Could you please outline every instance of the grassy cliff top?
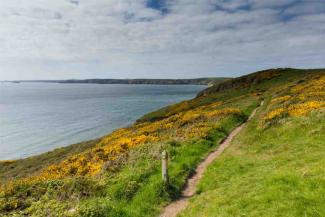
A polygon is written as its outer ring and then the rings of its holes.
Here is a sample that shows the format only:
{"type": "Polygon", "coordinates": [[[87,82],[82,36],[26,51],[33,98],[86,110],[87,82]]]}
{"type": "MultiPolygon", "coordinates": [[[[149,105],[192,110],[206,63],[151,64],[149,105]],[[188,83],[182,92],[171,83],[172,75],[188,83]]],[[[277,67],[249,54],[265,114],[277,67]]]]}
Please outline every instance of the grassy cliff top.
{"type": "Polygon", "coordinates": [[[203,91],[194,99],[174,104],[148,114],[141,118],[132,126],[120,129],[100,139],[59,149],[30,158],[14,161],[0,162],[0,214],[4,216],[127,216],[153,216],[158,215],[162,207],[172,200],[178,198],[188,176],[193,172],[196,165],[228,135],[230,131],[243,122],[262,100],[265,102],[258,115],[241,135],[236,140],[232,149],[208,171],[201,184],[200,190],[190,206],[182,215],[187,216],[213,216],[218,213],[222,216],[236,216],[243,210],[247,216],[304,216],[304,212],[311,216],[320,216],[324,215],[322,189],[325,172],[321,167],[324,151],[322,143],[324,139],[325,79],[325,70],[272,69],[255,73],[221,83],[203,91]],[[170,185],[166,186],[161,180],[160,154],[163,149],[170,153],[170,185]],[[226,195],[234,199],[234,206],[229,205],[226,195]],[[298,172],[289,173],[296,168],[298,172]],[[262,183],[255,187],[253,183],[262,183]],[[296,197],[294,192],[301,192],[296,197]],[[296,208],[297,212],[289,211],[296,208]],[[293,179],[286,179],[287,175],[293,179]],[[269,174],[273,175],[268,179],[269,174]]]}

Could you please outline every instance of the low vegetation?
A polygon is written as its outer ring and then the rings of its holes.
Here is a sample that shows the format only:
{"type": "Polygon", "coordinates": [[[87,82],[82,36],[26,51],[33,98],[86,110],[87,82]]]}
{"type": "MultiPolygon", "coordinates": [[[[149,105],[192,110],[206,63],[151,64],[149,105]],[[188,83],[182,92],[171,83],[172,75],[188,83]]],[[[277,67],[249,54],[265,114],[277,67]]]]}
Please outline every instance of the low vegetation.
{"type": "MultiPolygon", "coordinates": [[[[133,126],[120,129],[100,139],[56,150],[37,156],[21,160],[0,162],[0,216],[126,216],[157,216],[164,205],[179,197],[186,180],[193,172],[197,164],[227,136],[232,129],[244,122],[252,111],[264,99],[264,106],[259,111],[257,118],[253,120],[222,158],[210,167],[200,185],[199,193],[182,216],[214,216],[218,213],[222,216],[243,216],[241,210],[247,216],[277,216],[281,216],[281,202],[285,208],[289,202],[292,207],[307,206],[309,216],[320,216],[325,213],[319,208],[324,199],[320,190],[324,185],[324,171],[321,166],[324,162],[320,156],[325,153],[322,144],[324,137],[324,91],[325,81],[324,70],[310,70],[279,69],[260,72],[220,84],[199,94],[197,98],[166,107],[142,117],[133,126]],[[161,181],[160,156],[163,149],[170,153],[170,185],[166,185],[161,181]],[[296,200],[292,198],[299,197],[298,192],[306,194],[296,200]],[[299,174],[306,171],[301,180],[299,174]],[[260,194],[265,187],[265,194],[260,194]]],[[[300,207],[296,213],[283,212],[292,216],[300,216],[304,209],[300,207]]]]}
{"type": "MultiPolygon", "coordinates": [[[[3,167],[9,169],[2,185],[0,199],[1,203],[0,210],[7,215],[21,215],[44,216],[48,215],[55,216],[149,216],[159,213],[160,207],[178,196],[187,178],[193,171],[200,160],[207,154],[236,126],[244,121],[249,113],[257,104],[260,98],[256,95],[248,93],[244,99],[224,101],[216,101],[188,111],[181,112],[164,119],[153,122],[143,122],[127,128],[120,129],[101,139],[94,145],[85,150],[71,154],[59,161],[54,163],[47,162],[39,171],[10,179],[10,175],[16,173],[19,167],[11,170],[9,166],[21,163],[20,161],[8,162],[2,162],[3,167]],[[172,163],[170,167],[171,181],[171,186],[164,186],[161,181],[160,162],[160,153],[164,149],[169,151],[172,163]]],[[[33,163],[41,157],[33,157],[33,163]]]]}
{"type": "Polygon", "coordinates": [[[198,193],[191,201],[189,206],[180,216],[184,217],[215,216],[225,217],[236,216],[247,216],[254,217],[264,216],[268,217],[281,216],[309,216],[318,217],[325,216],[325,106],[325,73],[313,73],[300,78],[294,83],[289,83],[266,92],[267,100],[254,119],[247,127],[235,140],[230,148],[216,161],[208,169],[199,185],[198,193]]]}

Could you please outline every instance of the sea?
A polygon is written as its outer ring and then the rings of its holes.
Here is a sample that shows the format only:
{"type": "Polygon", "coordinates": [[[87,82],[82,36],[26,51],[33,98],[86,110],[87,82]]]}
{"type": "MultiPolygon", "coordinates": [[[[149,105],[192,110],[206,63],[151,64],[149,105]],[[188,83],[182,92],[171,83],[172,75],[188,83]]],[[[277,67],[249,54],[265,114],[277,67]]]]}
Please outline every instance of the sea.
{"type": "Polygon", "coordinates": [[[0,85],[0,160],[10,160],[24,158],[46,152],[59,147],[63,147],[68,145],[101,137],[119,128],[128,126],[134,122],[143,115],[147,113],[170,104],[193,98],[200,91],[207,87],[200,85],[138,85],[116,84],[84,84],[34,83],[16,83],[2,82],[0,85]]]}

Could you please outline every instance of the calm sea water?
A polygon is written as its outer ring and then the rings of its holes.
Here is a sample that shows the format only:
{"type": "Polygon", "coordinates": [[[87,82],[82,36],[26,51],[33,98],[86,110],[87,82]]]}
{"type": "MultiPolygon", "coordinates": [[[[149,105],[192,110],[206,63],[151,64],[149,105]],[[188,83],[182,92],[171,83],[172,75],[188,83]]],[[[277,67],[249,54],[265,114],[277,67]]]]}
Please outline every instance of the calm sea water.
{"type": "Polygon", "coordinates": [[[123,85],[73,84],[24,83],[17,84],[9,83],[0,83],[0,159],[14,159],[26,157],[44,152],[60,147],[75,143],[100,137],[111,132],[115,129],[126,126],[132,123],[142,115],[158,108],[193,97],[206,86],[178,85],[123,85]]]}

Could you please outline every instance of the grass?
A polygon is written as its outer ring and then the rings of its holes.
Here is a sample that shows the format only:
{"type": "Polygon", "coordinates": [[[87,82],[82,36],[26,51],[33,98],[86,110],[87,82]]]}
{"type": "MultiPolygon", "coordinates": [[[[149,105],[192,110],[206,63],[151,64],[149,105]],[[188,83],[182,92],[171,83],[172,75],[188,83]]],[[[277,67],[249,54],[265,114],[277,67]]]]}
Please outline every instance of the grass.
{"type": "MultiPolygon", "coordinates": [[[[188,140],[174,140],[145,144],[130,150],[119,158],[121,162],[115,171],[105,172],[93,177],[68,177],[64,179],[42,181],[37,183],[25,183],[17,186],[8,193],[0,197],[0,208],[5,215],[58,216],[133,216],[151,216],[158,215],[162,207],[174,199],[178,198],[187,178],[192,174],[199,162],[225,138],[230,131],[246,119],[248,115],[229,115],[220,119],[215,128],[211,128],[207,136],[188,140]],[[167,150],[170,155],[170,164],[169,168],[170,178],[170,185],[166,186],[161,180],[160,155],[163,149],[167,150]]],[[[63,157],[68,154],[74,154],[83,149],[83,145],[76,145],[70,147],[57,150],[39,156],[11,163],[20,165],[20,166],[7,171],[8,176],[15,173],[22,167],[19,163],[25,162],[38,163],[48,158],[46,165],[52,161],[51,159],[59,160],[59,156],[63,157]],[[70,153],[71,149],[75,151],[70,153]]],[[[219,108],[236,107],[241,108],[243,112],[249,114],[258,103],[258,98],[251,96],[244,99],[226,102],[219,108]]]]}
{"type": "Polygon", "coordinates": [[[178,198],[188,176],[193,173],[197,165],[227,134],[232,129],[237,125],[243,121],[243,119],[234,118],[230,118],[223,121],[222,125],[223,129],[212,129],[207,138],[180,143],[172,141],[158,146],[144,146],[138,149],[133,150],[130,154],[131,157],[125,168],[117,174],[106,177],[106,194],[102,197],[90,198],[81,202],[81,213],[85,213],[85,216],[89,216],[89,212],[85,212],[82,210],[97,210],[96,205],[105,198],[111,202],[106,202],[107,207],[98,214],[98,216],[124,216],[141,217],[158,215],[162,206],[174,199],[178,198]],[[169,168],[170,182],[170,186],[165,186],[161,179],[160,160],[160,154],[163,149],[167,150],[170,156],[170,164],[169,168]]]}
{"type": "Polygon", "coordinates": [[[190,100],[184,101],[176,104],[170,105],[147,114],[137,120],[138,123],[149,121],[153,122],[157,120],[163,119],[180,112],[190,110],[199,106],[206,105],[213,102],[218,101],[224,101],[230,99],[239,99],[236,97],[242,97],[249,93],[254,93],[262,95],[266,91],[267,91],[271,88],[277,88],[277,87],[291,83],[291,85],[295,85],[300,79],[310,74],[322,73],[325,70],[321,69],[307,70],[293,69],[289,68],[287,69],[275,69],[262,71],[243,76],[238,78],[232,79],[206,89],[199,93],[197,98],[190,100]]]}
{"type": "Polygon", "coordinates": [[[307,216],[318,217],[325,216],[325,148],[324,144],[325,126],[325,111],[320,112],[313,112],[305,117],[290,118],[278,124],[265,129],[260,127],[260,116],[256,116],[234,141],[231,147],[215,162],[209,167],[199,185],[198,193],[191,201],[189,207],[179,216],[184,217],[214,216],[223,217],[243,216],[258,217],[262,216],[269,217],[281,216],[285,217],[298,216],[307,216]]]}
{"type": "MultiPolygon", "coordinates": [[[[10,162],[0,162],[0,182],[6,182],[13,179],[18,182],[4,190],[0,189],[0,216],[89,216],[136,217],[157,216],[165,205],[179,197],[187,178],[192,175],[200,161],[213,150],[236,126],[245,121],[254,108],[264,99],[265,103],[256,116],[236,138],[230,148],[215,162],[209,167],[200,183],[197,194],[190,202],[189,206],[180,216],[293,216],[324,216],[325,193],[324,172],[325,159],[324,137],[325,113],[313,111],[306,116],[292,117],[286,114],[264,125],[263,117],[273,109],[283,105],[271,105],[271,98],[290,93],[289,88],[304,84],[313,78],[317,81],[323,70],[278,69],[261,72],[226,82],[218,87],[209,88],[206,95],[203,91],[197,98],[166,107],[146,115],[130,128],[115,132],[111,139],[91,141],[70,146],[29,158],[10,162]],[[96,175],[86,176],[72,175],[34,181],[19,181],[39,173],[49,165],[64,162],[72,156],[82,156],[89,161],[78,161],[77,169],[89,164],[96,164],[94,150],[105,152],[97,147],[109,148],[115,142],[134,137],[138,139],[142,136],[154,136],[159,139],[128,147],[124,142],[121,147],[127,147],[126,152],[117,152],[125,149],[114,149],[111,156],[96,175]],[[170,177],[170,185],[165,185],[161,179],[160,159],[162,150],[167,150],[170,155],[169,173],[170,177]],[[223,111],[230,108],[237,108],[241,110],[240,114],[231,113],[216,119],[206,119],[205,112],[223,111]],[[183,135],[194,128],[201,129],[202,125],[210,130],[207,135],[193,137],[183,135]],[[173,125],[170,131],[164,128],[168,123],[173,125]]],[[[323,94],[321,84],[316,91],[313,100],[319,100],[317,94],[323,94]]],[[[73,165],[74,160],[68,161],[66,165],[73,165]]],[[[286,103],[297,103],[295,98],[286,103]]]]}
{"type": "Polygon", "coordinates": [[[171,141],[158,144],[147,144],[131,150],[130,151],[123,167],[119,168],[118,172],[112,173],[105,173],[93,178],[82,177],[76,178],[67,178],[63,180],[51,180],[32,185],[21,185],[14,189],[14,195],[10,197],[5,198],[6,201],[0,200],[2,210],[10,210],[15,206],[20,207],[14,212],[4,213],[3,216],[19,215],[44,216],[84,216],[137,217],[154,216],[159,214],[161,208],[172,200],[178,198],[187,178],[192,174],[198,164],[208,153],[214,149],[223,138],[236,126],[244,121],[243,117],[235,116],[231,116],[222,120],[220,124],[222,126],[211,130],[205,138],[190,140],[182,142],[175,141],[171,141]],[[160,157],[162,150],[167,150],[170,156],[170,164],[169,168],[170,180],[170,185],[166,186],[161,180],[160,157]]]}

